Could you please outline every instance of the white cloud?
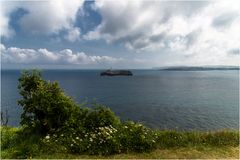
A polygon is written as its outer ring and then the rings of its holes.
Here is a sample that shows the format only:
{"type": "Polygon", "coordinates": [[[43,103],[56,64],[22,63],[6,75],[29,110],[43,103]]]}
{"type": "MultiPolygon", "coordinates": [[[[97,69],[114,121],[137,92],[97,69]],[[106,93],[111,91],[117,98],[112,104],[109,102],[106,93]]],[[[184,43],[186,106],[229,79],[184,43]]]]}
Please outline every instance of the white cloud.
{"type": "Polygon", "coordinates": [[[80,39],[80,33],[81,35],[80,28],[74,27],[76,28],[69,29],[67,35],[65,35],[65,39],[66,39],[71,42],[74,42],[80,39]]]}
{"type": "MultiPolygon", "coordinates": [[[[62,37],[67,40],[73,42],[82,38],[89,41],[102,39],[109,43],[119,43],[128,49],[133,53],[138,52],[151,54],[153,58],[146,59],[142,59],[129,54],[130,60],[136,58],[136,62],[141,62],[157,65],[157,64],[168,63],[163,61],[168,61],[173,64],[191,64],[195,65],[202,64],[238,64],[239,56],[237,53],[240,47],[240,13],[240,5],[239,1],[212,1],[208,2],[204,1],[148,1],[142,0],[120,1],[116,2],[111,0],[95,0],[93,8],[101,15],[102,19],[101,23],[93,30],[82,36],[81,29],[74,26],[76,19],[76,15],[83,5],[83,0],[53,0],[49,1],[25,2],[14,3],[6,2],[3,6],[1,3],[0,18],[0,26],[3,37],[9,37],[14,34],[14,30],[9,26],[9,17],[12,12],[18,8],[22,8],[29,13],[22,16],[19,21],[20,27],[28,32],[35,34],[50,34],[67,33],[62,37]]],[[[115,58],[106,56],[90,56],[80,52],[74,53],[70,50],[64,50],[57,53],[49,51],[45,49],[34,50],[15,48],[3,49],[12,53],[5,54],[5,61],[17,63],[35,63],[39,62],[30,55],[34,55],[41,60],[40,63],[72,63],[76,64],[83,63],[101,63],[119,61],[115,58]],[[29,60],[25,58],[29,56],[29,60]]]]}
{"type": "Polygon", "coordinates": [[[2,43],[1,45],[1,53],[2,63],[5,64],[57,64],[112,64],[117,63],[122,61],[122,59],[121,58],[117,58],[106,56],[87,55],[83,52],[78,52],[74,53],[73,51],[69,49],[65,49],[58,52],[53,52],[49,51],[46,49],[40,49],[36,50],[32,49],[23,49],[14,47],[6,48],[2,43]]]}
{"type": "Polygon", "coordinates": [[[14,33],[14,31],[9,25],[11,11],[12,13],[17,8],[15,4],[16,3],[10,2],[7,3],[3,1],[0,1],[0,36],[3,36],[7,38],[11,37],[14,33]]]}
{"type": "Polygon", "coordinates": [[[108,42],[123,40],[133,41],[139,38],[147,38],[160,32],[169,29],[161,25],[167,22],[172,17],[176,15],[181,15],[187,17],[194,13],[199,11],[208,2],[181,2],[151,1],[143,1],[145,0],[137,1],[122,1],[116,4],[114,1],[98,0],[95,3],[95,9],[100,13],[102,17],[102,21],[100,25],[93,31],[89,32],[85,37],[87,39],[99,39],[103,38],[108,42]]]}
{"type": "Polygon", "coordinates": [[[183,57],[183,62],[187,64],[222,64],[238,64],[238,59],[228,53],[232,50],[240,47],[240,26],[240,3],[237,1],[212,1],[208,2],[194,1],[190,2],[176,1],[131,1],[122,1],[118,3],[111,1],[97,0],[95,4],[95,9],[102,15],[102,23],[83,37],[88,40],[97,39],[103,39],[109,43],[121,43],[128,49],[143,53],[150,52],[166,54],[172,57],[173,62],[178,54],[183,57]]]}
{"type": "Polygon", "coordinates": [[[24,9],[27,13],[22,16],[19,21],[20,27],[27,32],[34,34],[47,34],[45,35],[57,33],[62,30],[72,30],[78,11],[83,5],[84,0],[49,0],[47,1],[31,1],[33,2],[23,1],[9,2],[5,1],[1,2],[0,19],[1,28],[2,36],[9,37],[12,31],[10,28],[9,23],[10,14],[18,8],[24,9]]]}

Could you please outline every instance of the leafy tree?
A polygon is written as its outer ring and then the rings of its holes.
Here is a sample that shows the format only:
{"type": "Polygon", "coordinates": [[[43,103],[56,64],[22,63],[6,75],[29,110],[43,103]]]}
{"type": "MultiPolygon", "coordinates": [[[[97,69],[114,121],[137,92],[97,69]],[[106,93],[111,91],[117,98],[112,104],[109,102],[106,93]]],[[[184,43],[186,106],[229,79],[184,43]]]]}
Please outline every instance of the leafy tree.
{"type": "Polygon", "coordinates": [[[56,130],[65,124],[69,120],[73,118],[72,113],[80,109],[73,101],[70,97],[66,96],[59,86],[57,82],[52,83],[49,81],[42,80],[40,72],[36,70],[30,71],[24,71],[19,79],[19,87],[18,85],[19,92],[22,97],[17,103],[23,107],[23,112],[21,116],[21,125],[24,125],[31,129],[44,135],[50,131],[56,130]]]}

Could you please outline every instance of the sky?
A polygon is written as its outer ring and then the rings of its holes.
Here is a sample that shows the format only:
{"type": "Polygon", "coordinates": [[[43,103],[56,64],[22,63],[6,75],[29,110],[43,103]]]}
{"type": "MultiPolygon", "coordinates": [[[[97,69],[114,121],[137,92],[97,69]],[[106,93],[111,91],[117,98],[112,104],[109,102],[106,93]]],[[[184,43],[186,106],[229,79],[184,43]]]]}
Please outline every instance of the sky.
{"type": "Polygon", "coordinates": [[[125,0],[127,1],[101,0],[91,1],[77,0],[14,1],[0,0],[0,32],[1,40],[0,44],[1,58],[1,68],[36,68],[97,69],[120,68],[141,69],[168,66],[198,66],[221,65],[239,65],[240,51],[240,1],[229,0],[209,1],[177,1],[125,0]]]}

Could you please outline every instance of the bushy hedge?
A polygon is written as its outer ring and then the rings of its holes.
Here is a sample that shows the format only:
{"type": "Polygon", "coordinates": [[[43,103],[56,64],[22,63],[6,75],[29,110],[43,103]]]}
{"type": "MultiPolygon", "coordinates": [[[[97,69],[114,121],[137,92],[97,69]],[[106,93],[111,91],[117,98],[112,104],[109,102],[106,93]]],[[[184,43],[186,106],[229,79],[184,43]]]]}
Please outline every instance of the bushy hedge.
{"type": "Polygon", "coordinates": [[[69,97],[65,95],[63,91],[59,86],[57,82],[44,81],[41,77],[40,72],[35,70],[31,71],[24,71],[19,79],[19,91],[22,99],[18,101],[23,108],[23,112],[21,116],[21,123],[24,127],[25,132],[30,133],[39,134],[42,138],[42,142],[46,145],[59,145],[64,146],[65,149],[75,153],[100,154],[109,154],[133,151],[140,152],[149,151],[155,147],[156,137],[151,130],[139,124],[132,122],[128,122],[122,123],[118,117],[108,108],[99,104],[95,104],[93,109],[83,107],[77,104],[69,97]]]}
{"type": "MultiPolygon", "coordinates": [[[[47,135],[43,137],[35,134],[30,134],[26,135],[23,131],[21,127],[17,128],[1,127],[1,158],[14,159],[30,159],[36,157],[40,157],[44,155],[62,155],[59,158],[64,155],[68,158],[67,156],[72,153],[76,153],[93,154],[104,155],[112,153],[127,152],[133,151],[132,146],[135,142],[128,142],[133,140],[128,135],[126,137],[127,133],[123,134],[119,138],[123,138],[128,141],[126,145],[124,142],[126,141],[119,142],[117,133],[120,134],[123,132],[113,127],[100,127],[98,131],[91,133],[87,132],[87,136],[82,135],[80,138],[79,133],[66,131],[60,134],[60,132],[47,135]],[[111,142],[116,138],[117,142],[111,142]],[[108,138],[110,134],[113,138],[108,138]],[[129,147],[128,144],[132,144],[129,147]]],[[[170,130],[162,131],[156,131],[156,130],[151,132],[153,133],[147,136],[153,136],[156,141],[154,146],[163,149],[168,149],[184,147],[197,148],[204,148],[208,150],[213,147],[213,148],[230,147],[230,148],[239,146],[239,131],[235,131],[227,130],[210,132],[190,131],[186,132],[180,131],[168,131],[170,130]]],[[[130,131],[132,127],[129,127],[129,125],[119,125],[126,131],[130,131]]],[[[126,122],[131,124],[131,126],[140,127],[141,125],[130,122],[126,122]]],[[[134,144],[139,146],[137,147],[141,147],[138,142],[134,144]]],[[[141,134],[139,137],[144,138],[141,134]]],[[[146,143],[141,144],[146,146],[146,143]]]]}

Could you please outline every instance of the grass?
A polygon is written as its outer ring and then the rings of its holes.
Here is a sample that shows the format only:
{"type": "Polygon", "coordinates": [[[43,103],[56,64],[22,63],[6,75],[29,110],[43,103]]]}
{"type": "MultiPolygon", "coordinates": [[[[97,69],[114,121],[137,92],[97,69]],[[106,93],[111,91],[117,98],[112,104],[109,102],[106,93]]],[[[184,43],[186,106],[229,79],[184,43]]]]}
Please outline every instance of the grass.
{"type": "Polygon", "coordinates": [[[239,148],[237,147],[205,147],[198,146],[196,147],[185,147],[166,149],[157,149],[151,152],[147,153],[129,153],[112,155],[108,156],[90,155],[77,155],[66,153],[55,153],[50,155],[44,154],[33,158],[42,159],[49,159],[53,158],[58,159],[58,158],[75,159],[153,159],[157,158],[166,159],[200,159],[198,158],[205,159],[214,159],[218,158],[225,159],[238,159],[239,157],[239,148]]]}
{"type": "Polygon", "coordinates": [[[24,135],[21,130],[21,128],[1,127],[1,158],[5,158],[9,159],[14,158],[35,158],[40,159],[53,158],[57,159],[61,158],[72,159],[84,159],[88,158],[93,159],[97,158],[100,159],[110,158],[111,159],[115,158],[120,159],[137,159],[160,158],[186,158],[190,159],[197,158],[206,158],[210,159],[217,158],[232,158],[239,159],[239,131],[233,131],[227,130],[221,131],[207,132],[189,131],[191,132],[169,131],[171,130],[163,131],[156,131],[157,135],[158,135],[157,148],[151,152],[141,153],[132,153],[134,152],[110,155],[106,156],[96,155],[84,155],[74,154],[64,150],[59,146],[48,146],[42,145],[41,141],[39,136],[33,135],[24,135]]]}

